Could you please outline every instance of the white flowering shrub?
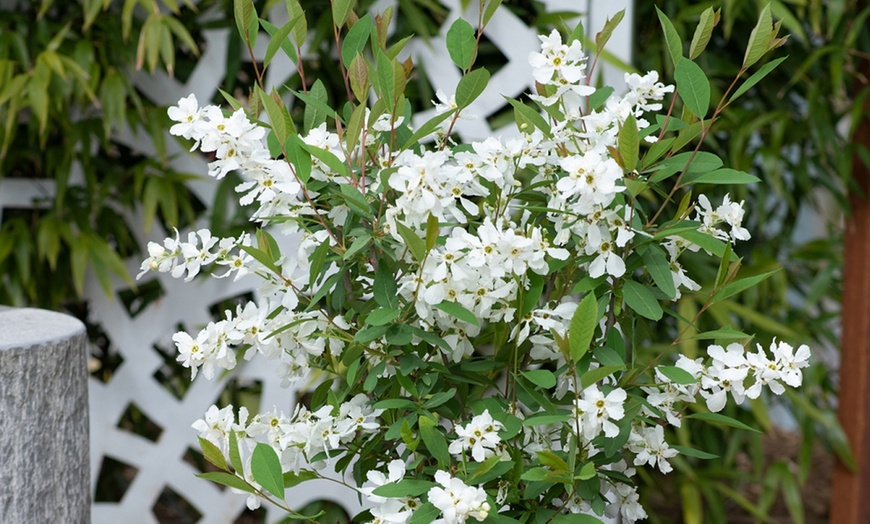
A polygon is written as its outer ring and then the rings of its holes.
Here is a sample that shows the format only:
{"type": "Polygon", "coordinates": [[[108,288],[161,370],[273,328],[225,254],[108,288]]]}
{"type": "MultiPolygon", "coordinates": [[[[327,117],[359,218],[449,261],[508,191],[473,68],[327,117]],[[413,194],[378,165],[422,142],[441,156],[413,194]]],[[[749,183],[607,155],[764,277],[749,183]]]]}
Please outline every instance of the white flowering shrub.
{"type": "MultiPolygon", "coordinates": [[[[151,244],[141,272],[158,271],[189,280],[204,271],[216,278],[260,278],[260,300],[237,308],[195,334],[175,334],[179,362],[208,378],[235,367],[240,359],[269,359],[285,384],[303,379],[316,385],[309,405],[252,415],[244,408],[212,406],[194,426],[207,459],[221,471],[200,475],[249,494],[252,508],[265,499],[304,519],[284,498],[285,489],[310,479],[335,476],[359,493],[370,508],[353,520],[382,523],[527,522],[594,522],[606,515],[630,523],[645,518],[634,479],[639,466],[670,473],[675,455],[710,458],[705,451],[668,443],[665,428],[680,427],[686,418],[745,428],[743,424],[720,413],[730,398],[737,403],[800,386],[810,349],[774,341],[767,349],[731,326],[692,336],[715,342],[697,359],[675,353],[688,330],[676,331],[661,351],[641,353],[640,324],[681,317],[671,305],[686,292],[706,297],[696,319],[681,319],[690,326],[711,306],[762,281],[768,274],[736,279],[739,262],[731,247],[751,237],[744,225],[744,202],[709,198],[698,191],[718,185],[759,182],[700,149],[720,111],[772,70],[765,66],[742,83],[739,77],[781,41],[765,16],[751,37],[741,73],[711,113],[709,82],[693,60],[704,48],[719,15],[707,10],[686,58],[669,21],[661,16],[675,64],[676,86],[665,84],[656,72],[625,75],[626,86],[595,88],[589,83],[598,54],[588,55],[579,26],[570,36],[552,31],[529,56],[536,87],[531,106],[513,99],[519,136],[464,143],[451,134],[454,123],[487,85],[488,71],[473,68],[476,42],[499,2],[482,4],[477,28],[459,19],[448,32],[449,55],[464,74],[452,96],[439,92],[438,116],[414,130],[403,90],[413,65],[397,61],[402,45],[384,46],[389,15],[355,17],[349,1],[334,1],[333,13],[348,101],[336,109],[309,93],[292,93],[306,103],[303,128],[297,130],[279,95],[254,86],[247,109],[227,94],[233,112],[201,106],[191,94],[170,110],[172,133],[193,142],[193,148],[214,155],[208,175],[218,178],[237,170],[245,180],[236,188],[260,230],[234,238],[215,238],[205,229],[151,244]],[[687,252],[719,259],[719,274],[711,288],[701,288],[680,262],[687,252]],[[268,115],[269,127],[252,119],[268,115]]],[[[294,57],[299,16],[292,16],[270,44],[264,67],[281,46],[294,57]]],[[[257,16],[250,1],[236,1],[240,32],[248,45],[257,16]]],[[[594,40],[600,53],[618,19],[614,20],[594,40]]]]}

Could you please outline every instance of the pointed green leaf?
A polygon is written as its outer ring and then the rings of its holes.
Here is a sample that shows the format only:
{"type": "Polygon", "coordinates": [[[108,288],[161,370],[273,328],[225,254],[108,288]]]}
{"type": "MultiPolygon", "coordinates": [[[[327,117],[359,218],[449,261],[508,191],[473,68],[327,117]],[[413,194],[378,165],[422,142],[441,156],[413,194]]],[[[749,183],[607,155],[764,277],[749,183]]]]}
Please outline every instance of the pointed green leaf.
{"type": "Polygon", "coordinates": [[[656,244],[650,244],[642,254],[644,265],[649,272],[658,288],[669,297],[673,299],[676,295],[676,289],[670,267],[670,263],[664,251],[656,244]]]}
{"type": "Polygon", "coordinates": [[[643,317],[656,321],[661,319],[663,315],[663,311],[653,292],[647,287],[634,281],[626,280],[623,286],[623,297],[626,305],[643,317]]]}
{"type": "Polygon", "coordinates": [[[581,387],[585,389],[587,387],[598,382],[615,373],[625,369],[625,365],[612,365],[610,366],[602,366],[598,368],[590,370],[585,373],[580,377],[581,387]]]}
{"type": "Polygon", "coordinates": [[[523,372],[522,375],[528,379],[532,383],[544,389],[548,389],[553,388],[556,384],[556,377],[551,371],[542,369],[532,370],[523,372]]]}
{"type": "Polygon", "coordinates": [[[269,445],[262,443],[257,443],[252,454],[251,463],[251,473],[255,481],[262,486],[265,490],[281,500],[284,500],[284,489],[283,472],[279,458],[275,450],[269,445]]]}
{"type": "Polygon", "coordinates": [[[343,41],[341,47],[342,62],[347,69],[355,57],[363,52],[370,38],[373,23],[370,14],[368,12],[358,20],[348,32],[343,41]]]}
{"type": "Polygon", "coordinates": [[[600,52],[606,45],[619,23],[623,20],[625,13],[625,8],[616,13],[613,17],[607,19],[604,26],[600,32],[596,34],[595,41],[596,49],[600,52]]]}
{"type": "Polygon", "coordinates": [[[438,430],[436,421],[426,416],[420,416],[418,423],[420,432],[420,436],[429,452],[438,462],[440,467],[447,467],[451,464],[451,459],[446,439],[443,433],[438,430]]]}
{"type": "Polygon", "coordinates": [[[694,34],[690,47],[689,58],[693,60],[703,52],[711,38],[713,29],[718,21],[719,15],[711,6],[702,12],[699,23],[694,34]]]}
{"type": "Polygon", "coordinates": [[[683,455],[706,460],[719,458],[719,456],[714,454],[709,453],[696,449],[684,446],[678,445],[671,445],[670,447],[676,450],[683,455]]]}
{"type": "Polygon", "coordinates": [[[473,313],[459,304],[455,302],[445,300],[436,305],[437,308],[454,317],[467,323],[477,326],[480,326],[479,321],[473,313]]]}
{"type": "Polygon", "coordinates": [[[759,430],[751,427],[737,420],[727,416],[716,413],[696,413],[686,416],[686,418],[696,419],[703,421],[737,428],[758,433],[763,433],[759,430]]]}
{"type": "Polygon", "coordinates": [[[490,73],[484,68],[478,68],[467,73],[460,81],[456,89],[455,99],[457,106],[461,109],[470,105],[485,89],[490,78],[490,73]]]}
{"type": "Polygon", "coordinates": [[[743,62],[743,67],[747,68],[756,63],[769,49],[769,43],[774,36],[773,31],[772,17],[770,10],[770,5],[768,2],[762,10],[757,21],[756,25],[751,32],[743,62]]]}
{"type": "Polygon", "coordinates": [[[729,100],[729,103],[733,101],[746,92],[764,78],[788,57],[787,56],[779,58],[767,63],[763,66],[755,73],[748,78],[734,93],[729,100]]]}
{"type": "Polygon", "coordinates": [[[682,41],[679,34],[668,17],[660,10],[656,6],[656,11],[665,36],[665,40],[672,62],[675,66],[683,56],[682,41]]]}
{"type": "Polygon", "coordinates": [[[426,256],[427,252],[424,241],[412,230],[400,222],[397,222],[397,228],[400,235],[404,240],[414,259],[418,262],[422,263],[426,256]]]}
{"type": "Polygon", "coordinates": [[[682,385],[689,385],[698,383],[698,380],[690,373],[676,366],[659,366],[655,368],[659,371],[674,383],[682,385]]]}
{"type": "Polygon", "coordinates": [[[572,317],[569,330],[569,339],[571,355],[572,360],[576,363],[588,352],[591,343],[600,317],[596,298],[593,292],[589,292],[581,301],[578,305],[572,317]]]}
{"type": "Polygon", "coordinates": [[[636,168],[638,162],[639,150],[639,140],[636,120],[634,114],[630,114],[620,128],[618,135],[618,150],[623,161],[623,166],[626,171],[631,172],[636,168]]]}
{"type": "Polygon", "coordinates": [[[256,492],[252,486],[242,479],[232,474],[225,472],[208,472],[204,473],[196,474],[197,477],[246,492],[252,494],[256,492]]]}
{"type": "Polygon", "coordinates": [[[701,120],[705,117],[709,108],[711,94],[709,81],[701,68],[696,64],[690,60],[684,58],[678,61],[675,69],[674,76],[679,95],[688,109],[701,120]]]}
{"type": "Polygon", "coordinates": [[[332,5],[333,23],[340,28],[344,26],[353,8],[355,0],[331,0],[332,5]]]}

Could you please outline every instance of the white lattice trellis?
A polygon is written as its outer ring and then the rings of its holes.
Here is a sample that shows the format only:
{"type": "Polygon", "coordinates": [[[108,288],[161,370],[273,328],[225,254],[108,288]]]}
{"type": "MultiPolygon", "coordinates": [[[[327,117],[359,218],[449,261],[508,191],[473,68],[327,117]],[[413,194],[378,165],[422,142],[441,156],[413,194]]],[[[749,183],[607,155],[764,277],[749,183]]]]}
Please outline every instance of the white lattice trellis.
{"type": "MultiPolygon", "coordinates": [[[[196,380],[180,400],[153,376],[164,363],[153,347],[158,344],[173,348],[170,338],[179,323],[193,329],[210,321],[208,307],[218,301],[253,291],[254,279],[235,283],[224,280],[201,279],[186,285],[161,274],[155,275],[166,294],[132,319],[117,298],[107,298],[93,277],[88,279],[85,291],[92,308],[93,320],[101,324],[123,361],[107,384],[92,378],[90,392],[91,448],[91,484],[94,489],[105,456],[136,468],[136,472],[120,503],[94,503],[93,523],[158,522],[152,508],[166,487],[190,502],[202,514],[201,523],[232,523],[243,510],[246,498],[195,477],[196,469],[182,458],[189,448],[197,449],[196,434],[189,427],[218,398],[230,378],[262,382],[260,405],[267,409],[273,406],[291,413],[297,392],[280,388],[271,371],[255,359],[221,380],[196,380]],[[163,431],[154,441],[118,428],[118,421],[132,404],[163,431]]],[[[492,134],[511,133],[512,129],[492,130],[485,119],[507,106],[501,95],[515,96],[532,88],[528,54],[539,45],[535,31],[527,27],[507,9],[500,9],[487,27],[486,36],[509,61],[491,78],[490,89],[467,110],[479,116],[478,120],[460,120],[456,131],[466,139],[478,139],[492,134]]],[[[136,77],[135,82],[155,103],[169,105],[192,92],[201,100],[211,100],[224,74],[229,29],[205,31],[207,50],[185,84],[162,75],[136,77]]],[[[451,63],[444,42],[447,27],[462,14],[458,0],[446,0],[441,3],[450,11],[441,32],[430,43],[411,42],[406,50],[423,67],[433,88],[453,92],[461,74],[451,63]]],[[[595,34],[616,11],[627,7],[626,19],[631,20],[631,0],[544,0],[547,10],[585,12],[587,34],[595,34]]],[[[359,510],[356,494],[333,483],[306,483],[288,492],[288,499],[296,509],[313,500],[328,499],[340,503],[351,515],[359,510]]],[[[0,195],[0,214],[5,205],[51,196],[53,186],[42,181],[2,180],[0,195]]],[[[205,160],[188,154],[172,141],[173,167],[179,172],[206,173],[205,160]]],[[[628,63],[631,44],[630,23],[623,23],[612,38],[608,51],[628,63]]],[[[296,67],[280,54],[272,63],[267,83],[272,85],[287,78],[296,67]]],[[[216,186],[208,179],[190,184],[202,202],[212,202],[216,186]]],[[[154,154],[143,147],[150,142],[129,133],[117,138],[142,154],[154,154]]],[[[164,232],[156,228],[147,236],[142,229],[133,232],[141,243],[162,239],[164,232]]],[[[622,76],[620,71],[604,68],[605,83],[618,84],[622,76]]],[[[261,58],[265,54],[266,42],[263,34],[256,50],[261,58]]],[[[139,260],[129,260],[128,271],[137,274],[139,260]]],[[[392,1],[382,0],[374,8],[382,11],[392,1]]],[[[142,225],[141,216],[132,216],[128,223],[142,225]]],[[[418,123],[432,116],[424,112],[417,116],[418,123]]],[[[465,19],[476,20],[476,13],[468,12],[465,19]]],[[[270,522],[279,516],[274,511],[269,516],[270,522]]],[[[272,21],[281,24],[280,14],[272,21]]],[[[116,291],[126,286],[119,282],[116,291]]]]}

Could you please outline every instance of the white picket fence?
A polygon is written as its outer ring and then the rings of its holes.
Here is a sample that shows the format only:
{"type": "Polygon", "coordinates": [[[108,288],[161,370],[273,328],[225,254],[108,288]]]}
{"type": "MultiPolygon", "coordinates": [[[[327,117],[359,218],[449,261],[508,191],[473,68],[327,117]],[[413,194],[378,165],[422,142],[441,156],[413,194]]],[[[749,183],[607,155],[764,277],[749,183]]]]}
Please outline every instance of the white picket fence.
{"type": "MultiPolygon", "coordinates": [[[[162,274],[147,276],[158,279],[166,294],[132,318],[116,297],[107,297],[91,274],[86,281],[86,297],[91,307],[92,321],[100,324],[123,360],[108,383],[90,379],[91,487],[94,491],[103,462],[108,458],[136,469],[120,502],[95,502],[91,519],[96,524],[123,522],[160,522],[152,509],[167,488],[192,505],[201,516],[200,523],[233,523],[245,508],[245,498],[195,477],[196,468],[183,458],[189,449],[197,449],[196,432],[189,427],[219,396],[229,381],[262,383],[261,406],[292,412],[297,391],[280,388],[271,371],[254,360],[221,380],[196,380],[179,400],[156,376],[164,364],[154,345],[174,349],[171,336],[179,323],[194,330],[210,321],[209,305],[255,290],[255,280],[232,282],[204,278],[185,285],[162,274]],[[155,440],[119,428],[119,421],[132,405],[161,430],[155,440]]],[[[485,34],[509,60],[492,78],[489,90],[467,110],[480,118],[460,121],[457,130],[466,140],[511,131],[490,129],[486,118],[507,106],[502,95],[516,96],[533,88],[527,54],[540,46],[535,32],[504,8],[497,11],[485,34]]],[[[228,30],[206,30],[206,51],[185,84],[164,75],[135,75],[135,82],[155,103],[169,105],[192,92],[201,100],[211,100],[224,74],[228,30]]],[[[626,8],[626,19],[613,36],[607,49],[621,60],[630,63],[632,0],[545,0],[548,10],[584,12],[587,34],[594,35],[615,12],[626,8]]],[[[406,48],[416,64],[422,64],[433,87],[452,93],[461,75],[448,58],[444,38],[450,23],[462,14],[459,0],[442,0],[450,12],[439,34],[430,42],[414,41],[406,48]]],[[[328,499],[339,503],[352,515],[360,509],[355,493],[325,481],[302,484],[287,493],[295,509],[315,500],[328,499]]],[[[52,196],[53,184],[47,181],[0,179],[0,221],[3,207],[52,196]]],[[[206,173],[205,160],[183,150],[173,141],[166,142],[174,155],[173,168],[179,172],[206,173]]],[[[165,234],[156,223],[145,235],[142,216],[129,216],[128,223],[137,225],[134,234],[141,244],[161,240],[165,234]]],[[[274,84],[288,77],[296,67],[280,55],[273,61],[267,83],[274,84]]],[[[143,154],[153,154],[148,140],[128,132],[117,139],[143,154]]],[[[192,183],[192,190],[202,202],[213,202],[215,187],[210,179],[192,183]]],[[[605,64],[605,83],[620,85],[622,72],[605,64]]],[[[128,260],[129,273],[136,275],[140,260],[128,260]]],[[[262,58],[267,44],[263,34],[256,53],[262,58]]],[[[382,0],[374,7],[381,12],[392,1],[382,0]]],[[[476,11],[464,14],[467,20],[476,20],[476,11]]],[[[271,511],[267,520],[275,521],[280,514],[271,511]]],[[[282,24],[281,15],[274,15],[273,23],[282,24]]],[[[119,280],[116,291],[126,288],[119,280]]]]}

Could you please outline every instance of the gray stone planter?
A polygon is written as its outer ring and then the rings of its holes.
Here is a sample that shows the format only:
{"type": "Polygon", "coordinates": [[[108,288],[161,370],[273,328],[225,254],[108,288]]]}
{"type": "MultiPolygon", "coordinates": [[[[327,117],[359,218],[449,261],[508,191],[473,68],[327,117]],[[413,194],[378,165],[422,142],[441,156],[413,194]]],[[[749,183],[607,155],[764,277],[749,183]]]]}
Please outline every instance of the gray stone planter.
{"type": "Polygon", "coordinates": [[[0,522],[8,524],[53,522],[85,523],[90,521],[87,345],[84,325],[75,318],[58,313],[35,309],[7,309],[0,310],[0,455],[2,462],[0,469],[0,522]]]}

